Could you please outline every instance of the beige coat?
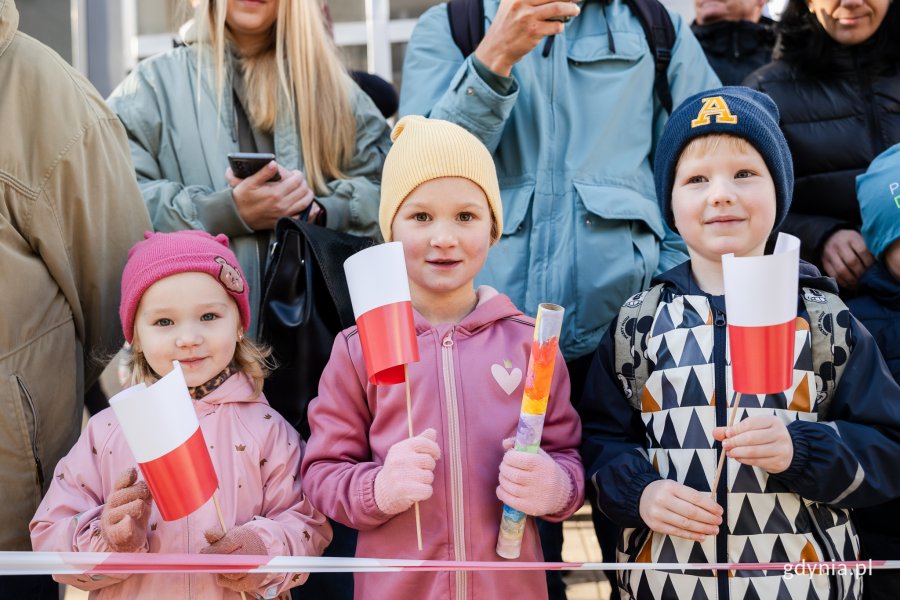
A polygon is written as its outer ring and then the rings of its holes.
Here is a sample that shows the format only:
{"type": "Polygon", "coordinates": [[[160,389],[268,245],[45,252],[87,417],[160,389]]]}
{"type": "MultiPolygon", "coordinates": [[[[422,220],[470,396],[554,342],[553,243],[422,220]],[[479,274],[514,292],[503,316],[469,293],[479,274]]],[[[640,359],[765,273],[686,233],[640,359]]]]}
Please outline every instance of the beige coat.
{"type": "Polygon", "coordinates": [[[88,81],[50,49],[17,30],[18,14],[13,0],[0,0],[0,187],[0,421],[0,550],[30,550],[28,526],[58,461],[72,447],[80,430],[84,388],[97,379],[104,365],[98,358],[111,356],[123,341],[117,314],[120,278],[128,250],[151,225],[136,184],[124,129],[88,81]]]}

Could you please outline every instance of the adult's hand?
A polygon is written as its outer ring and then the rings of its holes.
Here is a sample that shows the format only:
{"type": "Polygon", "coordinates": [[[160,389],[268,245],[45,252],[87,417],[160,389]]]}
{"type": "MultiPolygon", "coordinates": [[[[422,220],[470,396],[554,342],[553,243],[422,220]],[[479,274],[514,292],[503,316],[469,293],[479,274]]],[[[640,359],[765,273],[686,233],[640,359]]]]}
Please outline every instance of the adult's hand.
{"type": "Polygon", "coordinates": [[[743,464],[755,466],[773,474],[784,472],[791,464],[793,457],[793,441],[783,421],[774,415],[757,415],[743,420],[731,427],[718,427],[713,430],[713,438],[722,442],[723,449],[729,457],[743,464]]]}
{"type": "Polygon", "coordinates": [[[225,176],[228,183],[233,189],[232,193],[237,210],[244,222],[255,231],[273,229],[278,219],[285,216],[296,216],[306,209],[313,200],[314,195],[307,183],[303,174],[298,170],[289,171],[273,161],[252,176],[242,179],[236,177],[230,167],[226,171],[225,176]],[[268,181],[276,172],[280,174],[282,180],[274,182],[268,181]]]}
{"type": "Polygon", "coordinates": [[[639,507],[640,516],[647,526],[654,531],[695,541],[702,542],[706,535],[714,535],[718,533],[722,520],[723,508],[707,495],[673,480],[656,480],[646,486],[641,496],[639,507]]]}
{"type": "Polygon", "coordinates": [[[822,263],[826,274],[834,278],[842,288],[852,288],[856,286],[860,277],[874,262],[874,258],[868,249],[863,238],[858,231],[850,229],[841,229],[832,234],[825,243],[822,254],[822,263]]]}
{"type": "Polygon", "coordinates": [[[565,17],[576,17],[580,12],[580,7],[571,0],[501,0],[498,10],[493,22],[475,52],[475,56],[493,72],[506,77],[510,76],[512,67],[535,47],[544,37],[560,34],[564,29],[564,23],[547,19],[565,17]]]}

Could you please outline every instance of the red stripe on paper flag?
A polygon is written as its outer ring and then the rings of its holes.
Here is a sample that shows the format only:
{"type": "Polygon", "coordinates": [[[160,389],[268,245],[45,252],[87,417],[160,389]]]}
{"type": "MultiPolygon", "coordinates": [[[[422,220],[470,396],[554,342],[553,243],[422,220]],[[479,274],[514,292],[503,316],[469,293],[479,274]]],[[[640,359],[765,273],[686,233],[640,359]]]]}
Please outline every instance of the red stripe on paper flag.
{"type": "Polygon", "coordinates": [[[156,459],[139,465],[161,515],[164,520],[171,521],[179,519],[192,513],[209,500],[218,485],[216,474],[208,452],[202,431],[199,426],[196,431],[183,443],[171,451],[156,459]]]}
{"type": "Polygon", "coordinates": [[[738,392],[752,394],[770,394],[782,392],[791,386],[793,378],[795,319],[782,324],[754,327],[728,325],[732,368],[733,389],[738,392]]]}
{"type": "Polygon", "coordinates": [[[419,360],[418,348],[411,301],[405,301],[383,305],[362,314],[356,319],[369,380],[374,385],[386,385],[399,384],[405,382],[404,365],[419,360]]]}

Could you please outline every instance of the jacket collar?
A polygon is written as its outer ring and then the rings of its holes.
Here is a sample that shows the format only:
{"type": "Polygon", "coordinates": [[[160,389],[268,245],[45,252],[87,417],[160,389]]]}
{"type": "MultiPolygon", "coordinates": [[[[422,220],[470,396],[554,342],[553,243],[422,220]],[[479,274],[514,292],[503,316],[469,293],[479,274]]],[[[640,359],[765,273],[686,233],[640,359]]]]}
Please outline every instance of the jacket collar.
{"type": "Polygon", "coordinates": [[[14,0],[0,0],[0,57],[12,41],[17,31],[19,19],[19,15],[14,0]]]}
{"type": "MultiPolygon", "coordinates": [[[[653,284],[664,283],[674,288],[678,293],[683,294],[712,296],[702,291],[692,275],[690,268],[689,260],[653,278],[653,284]]],[[[810,287],[818,290],[838,294],[838,288],[833,278],[823,276],[815,266],[801,259],[799,271],[799,287],[810,287]]]]}
{"type": "Polygon", "coordinates": [[[216,389],[196,402],[198,404],[204,404],[218,405],[234,403],[267,403],[263,395],[253,397],[253,388],[252,384],[246,375],[241,372],[237,372],[216,389]]]}
{"type": "Polygon", "coordinates": [[[476,291],[478,299],[475,309],[455,325],[445,324],[433,327],[419,312],[414,310],[415,327],[417,335],[430,331],[437,331],[439,336],[443,334],[452,327],[465,333],[471,334],[502,319],[513,317],[520,317],[524,318],[524,314],[518,309],[506,295],[498,293],[495,289],[489,286],[479,286],[476,291]]]}

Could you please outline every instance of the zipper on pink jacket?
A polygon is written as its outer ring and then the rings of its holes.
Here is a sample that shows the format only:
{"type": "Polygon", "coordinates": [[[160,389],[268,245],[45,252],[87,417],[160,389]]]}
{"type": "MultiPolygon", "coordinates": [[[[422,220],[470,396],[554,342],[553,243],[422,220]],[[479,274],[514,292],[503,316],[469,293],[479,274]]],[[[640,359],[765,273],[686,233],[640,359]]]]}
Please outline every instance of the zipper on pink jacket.
{"type": "MultiPolygon", "coordinates": [[[[466,561],[463,507],[463,477],[461,464],[462,460],[460,442],[459,419],[454,371],[453,350],[454,343],[452,339],[454,328],[451,328],[442,341],[442,352],[443,372],[449,428],[449,440],[450,446],[448,454],[451,476],[451,505],[454,540],[454,560],[459,561],[466,561]]],[[[456,585],[456,600],[465,600],[467,574],[463,571],[457,571],[455,575],[456,585]]]]}

